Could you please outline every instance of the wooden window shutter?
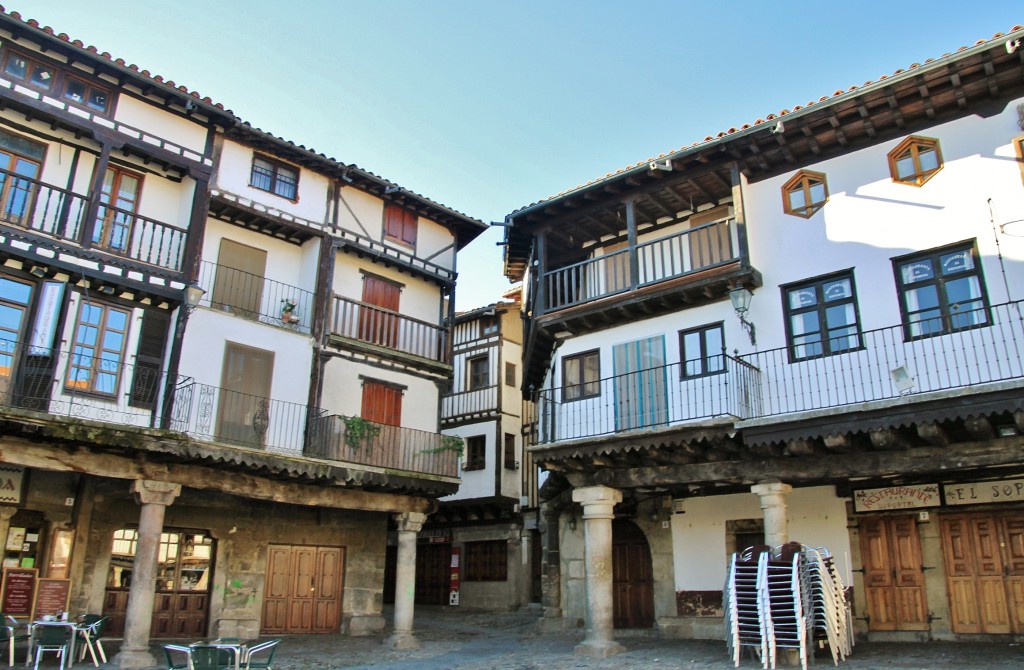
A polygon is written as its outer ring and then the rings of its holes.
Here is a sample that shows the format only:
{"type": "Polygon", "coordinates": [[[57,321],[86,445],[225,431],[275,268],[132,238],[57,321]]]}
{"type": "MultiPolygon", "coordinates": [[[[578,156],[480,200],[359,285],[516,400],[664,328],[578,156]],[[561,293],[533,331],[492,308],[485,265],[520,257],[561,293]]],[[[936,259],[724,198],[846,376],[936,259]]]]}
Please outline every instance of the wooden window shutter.
{"type": "Polygon", "coordinates": [[[147,309],[144,313],[138,344],[129,400],[131,406],[151,410],[155,408],[156,399],[160,389],[161,372],[170,322],[170,314],[147,309]]]}

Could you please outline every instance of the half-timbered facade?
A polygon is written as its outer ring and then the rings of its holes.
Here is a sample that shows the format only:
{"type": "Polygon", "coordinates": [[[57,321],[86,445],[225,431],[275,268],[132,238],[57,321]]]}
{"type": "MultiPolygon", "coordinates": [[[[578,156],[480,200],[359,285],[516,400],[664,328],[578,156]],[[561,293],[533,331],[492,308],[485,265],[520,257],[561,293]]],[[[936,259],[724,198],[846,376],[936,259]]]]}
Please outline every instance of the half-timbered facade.
{"type": "Polygon", "coordinates": [[[615,628],[657,628],[667,635],[718,637],[721,633],[721,590],[729,553],[747,546],[792,540],[830,549],[851,593],[859,633],[877,636],[958,639],[981,634],[1022,635],[1020,528],[1023,522],[1024,336],[1020,314],[1024,275],[1024,152],[1024,29],[1013,32],[727,132],[514,212],[507,217],[506,274],[527,284],[524,391],[535,399],[536,429],[530,451],[551,474],[545,488],[545,615],[558,624],[586,619],[588,635],[577,651],[598,656],[616,652],[615,628]]]}
{"type": "MultiPolygon", "coordinates": [[[[253,128],[206,98],[21,17],[0,12],[0,435],[0,460],[7,492],[0,510],[5,568],[29,570],[38,578],[69,579],[71,611],[105,614],[124,642],[115,662],[121,667],[150,667],[149,637],[246,636],[291,633],[366,633],[382,631],[383,565],[390,531],[404,565],[415,564],[415,535],[438,498],[458,490],[458,455],[440,447],[439,396],[452,371],[448,326],[454,297],[457,251],[484,230],[484,224],[370,173],[253,128]]],[[[400,569],[393,644],[412,645],[412,572],[400,569]]]]}

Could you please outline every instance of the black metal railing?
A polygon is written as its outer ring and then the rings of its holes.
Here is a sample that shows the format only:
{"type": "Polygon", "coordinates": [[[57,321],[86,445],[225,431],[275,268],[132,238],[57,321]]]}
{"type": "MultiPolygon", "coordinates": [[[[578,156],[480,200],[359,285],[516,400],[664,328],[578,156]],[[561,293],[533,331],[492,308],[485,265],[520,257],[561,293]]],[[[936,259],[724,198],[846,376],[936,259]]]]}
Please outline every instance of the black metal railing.
{"type": "MultiPolygon", "coordinates": [[[[683,424],[713,417],[730,417],[738,421],[894,399],[903,396],[970,387],[1024,377],[1024,302],[1011,303],[920,318],[911,323],[867,331],[848,332],[828,342],[804,340],[799,344],[736,357],[726,356],[722,373],[690,378],[681,375],[679,362],[591,382],[579,386],[539,392],[533,416],[526,419],[535,425],[534,443],[546,443],[683,424]]],[[[722,367],[711,360],[710,369],[722,367]]]]}
{"type": "Polygon", "coordinates": [[[0,405],[69,417],[143,427],[158,427],[161,423],[162,398],[167,382],[167,375],[155,366],[144,364],[128,364],[118,361],[0,338],[0,405]]]}
{"type": "Polygon", "coordinates": [[[311,333],[313,312],[314,294],[310,291],[230,267],[203,260],[200,267],[198,284],[205,292],[199,304],[217,310],[222,310],[246,319],[276,325],[283,325],[303,333],[311,333]]]}
{"type": "Polygon", "coordinates": [[[310,456],[323,459],[403,471],[449,477],[458,477],[458,447],[447,446],[445,435],[409,428],[372,423],[339,415],[326,415],[311,421],[310,437],[306,452],[310,456]]]}
{"type": "Polygon", "coordinates": [[[498,411],[498,385],[491,385],[481,388],[462,392],[446,394],[441,397],[441,421],[451,420],[461,417],[479,415],[498,411]]]}
{"type": "Polygon", "coordinates": [[[735,222],[731,218],[702,225],[636,245],[637,274],[634,282],[630,249],[622,249],[543,273],[542,279],[545,312],[558,310],[626,292],[637,287],[652,285],[736,261],[735,222]]]}
{"type": "Polygon", "coordinates": [[[446,341],[448,331],[443,327],[370,304],[335,295],[331,324],[331,334],[341,337],[439,362],[447,362],[449,357],[446,341]]]}
{"type": "Polygon", "coordinates": [[[98,204],[97,215],[91,239],[85,240],[85,224],[90,205],[90,198],[58,187],[5,170],[0,170],[0,180],[3,186],[0,197],[0,221],[33,232],[98,250],[145,264],[180,272],[187,234],[186,230],[125,210],[103,204],[98,204]]]}

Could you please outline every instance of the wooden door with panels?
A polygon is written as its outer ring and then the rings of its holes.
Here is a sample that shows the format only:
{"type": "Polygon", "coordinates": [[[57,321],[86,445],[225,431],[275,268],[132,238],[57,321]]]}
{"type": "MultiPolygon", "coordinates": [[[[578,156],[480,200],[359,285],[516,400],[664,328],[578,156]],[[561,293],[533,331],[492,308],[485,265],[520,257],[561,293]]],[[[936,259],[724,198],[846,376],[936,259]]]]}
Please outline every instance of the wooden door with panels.
{"type": "Polygon", "coordinates": [[[867,605],[868,625],[870,631],[917,631],[930,629],[920,543],[915,516],[895,516],[865,517],[858,521],[867,605]]]}
{"type": "Polygon", "coordinates": [[[1007,634],[1020,634],[1024,629],[1024,512],[997,514],[972,514],[943,517],[940,524],[946,573],[952,630],[956,633],[1007,634]]]}
{"type": "Polygon", "coordinates": [[[613,624],[616,629],[631,628],[650,628],[654,626],[653,571],[652,558],[648,542],[642,530],[633,522],[617,518],[613,521],[612,560],[613,586],[613,624]]]}
{"type": "Polygon", "coordinates": [[[363,275],[362,305],[359,311],[358,339],[365,342],[393,349],[397,347],[399,339],[399,319],[398,315],[401,291],[401,285],[388,280],[370,275],[363,275]]]}
{"type": "Polygon", "coordinates": [[[345,550],[340,547],[293,545],[269,545],[268,550],[267,569],[261,634],[333,633],[339,631],[345,550]]]}

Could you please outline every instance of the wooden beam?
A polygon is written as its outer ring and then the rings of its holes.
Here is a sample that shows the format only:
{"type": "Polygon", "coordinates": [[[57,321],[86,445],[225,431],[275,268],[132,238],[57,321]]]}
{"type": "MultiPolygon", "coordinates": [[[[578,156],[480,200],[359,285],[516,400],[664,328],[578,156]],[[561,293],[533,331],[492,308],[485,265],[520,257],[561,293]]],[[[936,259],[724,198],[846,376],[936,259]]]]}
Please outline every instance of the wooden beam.
{"type": "Polygon", "coordinates": [[[964,426],[970,435],[977,440],[985,440],[995,438],[996,432],[990,420],[985,416],[971,417],[964,421],[964,426]]]}
{"type": "Polygon", "coordinates": [[[806,456],[815,454],[817,452],[815,444],[812,440],[804,438],[797,438],[787,441],[784,451],[785,454],[795,456],[806,456]]]}
{"type": "Polygon", "coordinates": [[[936,446],[945,446],[950,443],[950,439],[946,431],[938,422],[933,421],[931,422],[925,422],[917,424],[917,432],[919,436],[931,445],[936,446]]]}
{"type": "Polygon", "coordinates": [[[844,434],[826,436],[822,439],[826,450],[837,453],[849,453],[856,450],[856,446],[853,439],[849,434],[843,433],[844,434]]]}
{"type": "Polygon", "coordinates": [[[909,445],[901,434],[895,429],[884,428],[869,431],[869,435],[872,446],[877,449],[882,450],[907,449],[909,445]]]}

